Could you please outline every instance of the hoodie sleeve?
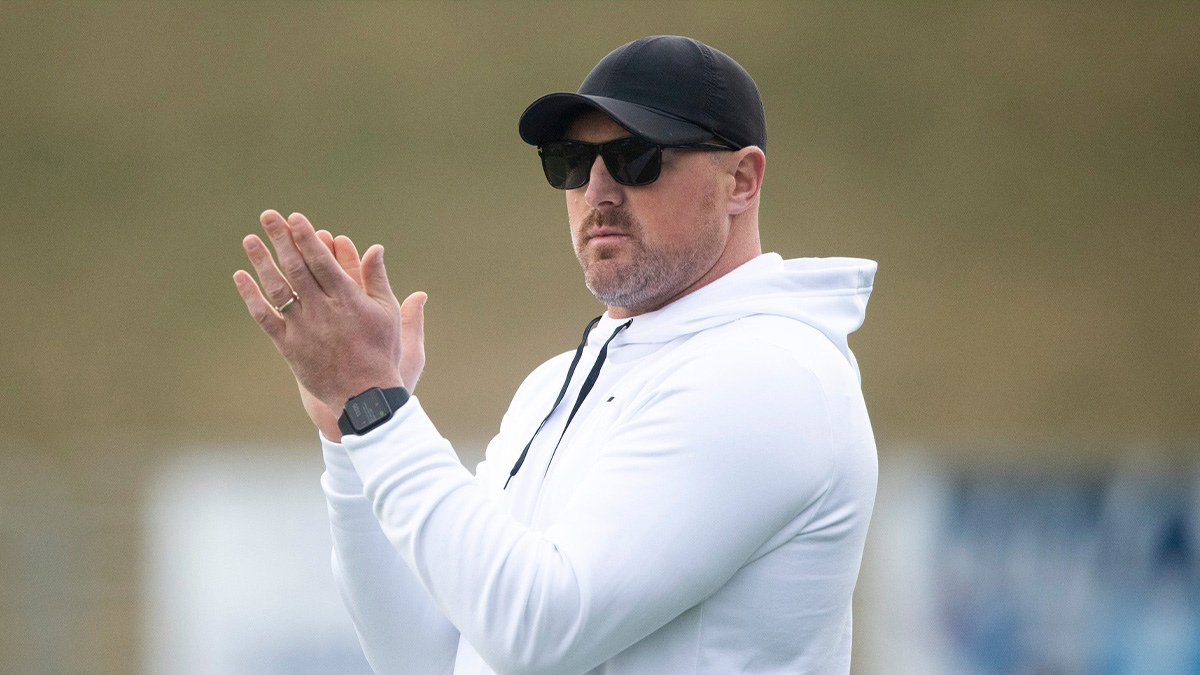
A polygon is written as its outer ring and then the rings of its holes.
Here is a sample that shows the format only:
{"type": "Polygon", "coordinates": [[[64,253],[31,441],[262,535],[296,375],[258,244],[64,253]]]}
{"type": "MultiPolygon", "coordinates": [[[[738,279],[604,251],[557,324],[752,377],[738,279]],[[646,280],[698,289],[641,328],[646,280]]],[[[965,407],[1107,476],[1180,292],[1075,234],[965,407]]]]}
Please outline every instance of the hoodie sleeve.
{"type": "Polygon", "coordinates": [[[414,398],[386,424],[362,437],[347,437],[346,445],[382,529],[449,619],[497,673],[556,674],[584,673],[629,647],[716,591],[776,533],[817,501],[828,484],[833,458],[828,409],[817,377],[777,349],[768,347],[736,355],[698,356],[676,368],[628,411],[553,526],[539,533],[504,512],[459,461],[414,398]]]}
{"type": "Polygon", "coordinates": [[[326,469],[321,480],[327,501],[333,543],[332,564],[335,581],[351,617],[368,663],[378,675],[402,674],[427,675],[450,673],[454,665],[459,633],[435,604],[380,528],[344,447],[321,436],[326,469]]]}

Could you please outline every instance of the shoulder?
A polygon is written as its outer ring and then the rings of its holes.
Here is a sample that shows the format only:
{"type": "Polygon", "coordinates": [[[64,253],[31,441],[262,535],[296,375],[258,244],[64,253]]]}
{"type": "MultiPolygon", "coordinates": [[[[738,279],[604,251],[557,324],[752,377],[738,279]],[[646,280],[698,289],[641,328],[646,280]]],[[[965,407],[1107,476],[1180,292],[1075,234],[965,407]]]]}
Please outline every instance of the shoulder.
{"type": "Polygon", "coordinates": [[[694,335],[653,363],[646,365],[639,378],[640,393],[630,413],[641,418],[654,411],[677,423],[709,434],[751,430],[758,436],[770,430],[783,436],[807,436],[829,428],[827,384],[819,372],[819,359],[808,358],[785,341],[771,339],[755,327],[730,325],[694,335]]]}
{"type": "Polygon", "coordinates": [[[859,424],[859,417],[846,414],[862,396],[857,373],[842,354],[819,330],[790,319],[764,316],[747,318],[695,334],[642,369],[637,379],[638,393],[629,410],[630,419],[673,421],[677,429],[689,428],[703,434],[751,434],[760,439],[767,435],[777,442],[810,447],[832,447],[835,437],[845,436],[845,427],[859,424]]]}
{"type": "Polygon", "coordinates": [[[819,330],[800,322],[782,317],[764,316],[751,316],[692,335],[658,363],[658,371],[662,379],[707,382],[711,385],[737,388],[782,387],[793,389],[800,386],[819,389],[829,386],[857,386],[857,377],[850,365],[834,345],[819,330]]]}
{"type": "Polygon", "coordinates": [[[835,467],[836,456],[832,418],[823,381],[805,362],[781,346],[744,334],[717,336],[706,330],[644,368],[637,379],[638,391],[614,423],[612,448],[619,457],[636,456],[637,466],[663,458],[674,458],[677,471],[689,480],[702,480],[696,476],[719,475],[725,482],[772,495],[798,509],[823,492],[835,467]]]}

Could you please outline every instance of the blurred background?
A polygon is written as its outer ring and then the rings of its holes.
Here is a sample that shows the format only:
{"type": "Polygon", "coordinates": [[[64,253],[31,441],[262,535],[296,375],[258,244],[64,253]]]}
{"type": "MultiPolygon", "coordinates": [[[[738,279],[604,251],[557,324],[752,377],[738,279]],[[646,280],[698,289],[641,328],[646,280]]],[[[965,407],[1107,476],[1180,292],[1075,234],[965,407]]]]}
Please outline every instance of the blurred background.
{"type": "Polygon", "coordinates": [[[757,79],[766,105],[770,143],[762,216],[763,246],[787,257],[849,255],[880,261],[866,325],[851,337],[880,450],[881,486],[856,601],[855,674],[1200,673],[1200,4],[1045,3],[870,5],[853,3],[3,3],[0,17],[0,673],[367,673],[332,585],[317,443],[286,366],[247,315],[230,275],[247,266],[240,243],[265,208],[303,212],[319,227],[385,246],[396,293],[426,290],[428,365],[417,393],[472,470],[519,381],[543,359],[573,347],[582,325],[602,309],[584,287],[569,241],[562,195],[545,184],[534,151],[516,137],[516,118],[539,94],[572,89],[611,48],[649,33],[689,34],[733,56],[757,79]]]}

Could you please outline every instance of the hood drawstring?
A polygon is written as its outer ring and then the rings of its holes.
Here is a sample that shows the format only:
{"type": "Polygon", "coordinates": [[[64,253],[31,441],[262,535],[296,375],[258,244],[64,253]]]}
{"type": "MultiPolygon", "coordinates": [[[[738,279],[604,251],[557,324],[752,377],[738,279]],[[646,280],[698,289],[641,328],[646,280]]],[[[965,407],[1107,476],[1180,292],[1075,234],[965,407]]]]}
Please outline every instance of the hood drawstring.
{"type": "MultiPolygon", "coordinates": [[[[587,343],[589,334],[595,325],[601,320],[601,316],[590,321],[585,328],[582,340],[578,346],[559,394],[549,412],[539,425],[512,468],[504,486],[504,490],[519,470],[525,459],[533,441],[562,401],[587,343]]],[[[606,358],[609,344],[620,332],[631,325],[632,319],[616,328],[612,334],[604,343],[593,366],[584,381],[571,412],[550,457],[551,462],[573,418],[597,380],[602,366],[606,358]]],[[[546,471],[548,472],[549,462],[546,471]]]]}

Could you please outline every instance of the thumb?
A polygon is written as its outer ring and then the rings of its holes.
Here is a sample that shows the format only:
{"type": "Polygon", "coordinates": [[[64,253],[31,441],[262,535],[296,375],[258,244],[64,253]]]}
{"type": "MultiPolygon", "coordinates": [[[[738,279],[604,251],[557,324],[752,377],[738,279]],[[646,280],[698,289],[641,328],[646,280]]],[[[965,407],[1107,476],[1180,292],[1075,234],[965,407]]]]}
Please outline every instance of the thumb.
{"type": "Polygon", "coordinates": [[[417,291],[408,296],[401,305],[401,342],[404,347],[400,365],[400,376],[410,392],[414,389],[423,369],[425,362],[424,339],[424,306],[427,300],[427,294],[417,291]]]}
{"type": "Polygon", "coordinates": [[[395,302],[395,297],[390,286],[383,260],[384,248],[377,244],[371,246],[364,254],[361,261],[361,271],[364,291],[374,299],[390,303],[395,302]]]}

